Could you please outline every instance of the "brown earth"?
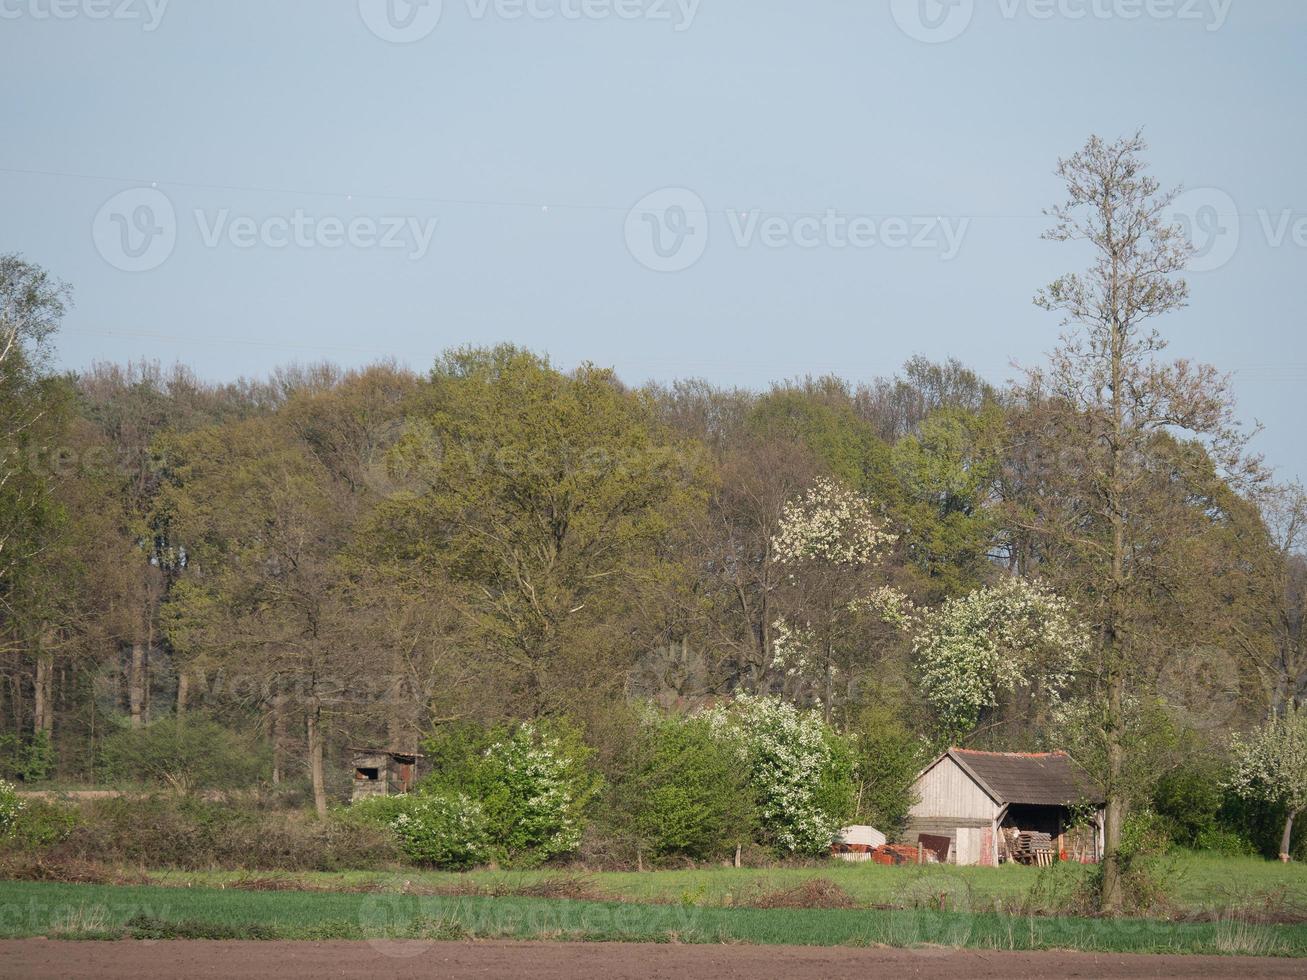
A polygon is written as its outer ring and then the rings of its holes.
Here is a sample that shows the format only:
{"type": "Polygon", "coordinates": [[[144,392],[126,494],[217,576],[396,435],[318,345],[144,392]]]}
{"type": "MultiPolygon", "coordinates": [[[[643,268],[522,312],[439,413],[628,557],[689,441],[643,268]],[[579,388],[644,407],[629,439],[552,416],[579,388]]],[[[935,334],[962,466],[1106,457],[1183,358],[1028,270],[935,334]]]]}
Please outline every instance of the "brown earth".
{"type": "Polygon", "coordinates": [[[331,977],[440,978],[571,980],[576,977],[705,980],[778,977],[787,980],[838,980],[842,978],[908,978],[1033,980],[1054,977],[1101,978],[1238,978],[1304,977],[1303,961],[1233,957],[1143,956],[1048,952],[1022,953],[971,951],[668,945],[383,942],[369,943],[325,942],[66,942],[27,940],[0,943],[0,978],[88,978],[134,980],[182,977],[194,980],[240,977],[301,980],[331,977]]]}

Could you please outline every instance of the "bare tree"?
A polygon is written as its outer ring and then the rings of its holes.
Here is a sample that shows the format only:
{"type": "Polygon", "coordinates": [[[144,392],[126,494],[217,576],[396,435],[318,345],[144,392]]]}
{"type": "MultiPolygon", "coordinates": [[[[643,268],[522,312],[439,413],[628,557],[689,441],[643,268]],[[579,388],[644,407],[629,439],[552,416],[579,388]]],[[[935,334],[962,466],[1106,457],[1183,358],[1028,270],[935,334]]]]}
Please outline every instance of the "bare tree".
{"type": "Polygon", "coordinates": [[[1122,901],[1120,841],[1127,800],[1123,786],[1127,696],[1134,665],[1156,651],[1154,626],[1174,591],[1163,580],[1178,573],[1167,560],[1168,514],[1178,514],[1174,486],[1198,478],[1209,459],[1224,479],[1238,486],[1259,479],[1259,462],[1245,454],[1247,436],[1235,419],[1227,379],[1208,366],[1159,359],[1167,344],[1149,322],[1186,305],[1189,290],[1181,275],[1192,252],[1191,245],[1165,217],[1176,192],[1165,192],[1145,170],[1143,137],[1137,135],[1110,143],[1096,137],[1057,167],[1067,189],[1067,201],[1048,212],[1055,222],[1046,239],[1088,244],[1095,258],[1086,273],[1064,275],[1036,296],[1038,306],[1062,314],[1065,331],[1045,370],[1030,371],[1025,401],[1042,409],[1045,456],[1043,503],[1025,518],[1026,529],[1043,538],[1045,551],[1060,556],[1068,582],[1098,631],[1098,657],[1093,670],[1094,694],[1101,698],[1107,770],[1102,774],[1107,803],[1101,902],[1105,912],[1119,911],[1122,901]],[[1188,453],[1169,449],[1182,439],[1192,440],[1201,451],[1188,453]]]}

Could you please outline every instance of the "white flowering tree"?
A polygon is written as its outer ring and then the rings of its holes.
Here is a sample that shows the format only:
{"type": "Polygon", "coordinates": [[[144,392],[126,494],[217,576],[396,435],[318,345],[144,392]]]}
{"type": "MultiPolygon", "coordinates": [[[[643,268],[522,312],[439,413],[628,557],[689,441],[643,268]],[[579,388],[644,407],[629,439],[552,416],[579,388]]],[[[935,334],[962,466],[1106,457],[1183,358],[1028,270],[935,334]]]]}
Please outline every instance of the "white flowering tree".
{"type": "Polygon", "coordinates": [[[883,612],[910,632],[922,693],[935,712],[950,739],[974,729],[984,709],[997,706],[1000,696],[1026,688],[1036,688],[1056,701],[1083,662],[1091,644],[1089,634],[1078,621],[1066,600],[1039,584],[1011,576],[995,586],[980,589],[931,609],[914,610],[898,597],[880,596],[883,612]]]}
{"type": "Polygon", "coordinates": [[[585,825],[585,812],[599,788],[599,782],[586,765],[586,752],[575,737],[566,739],[526,722],[503,735],[484,752],[476,778],[480,798],[494,845],[507,863],[519,866],[532,866],[556,856],[573,851],[580,845],[585,825]]]}
{"type": "Polygon", "coordinates": [[[805,493],[785,506],[778,531],[772,542],[772,560],[783,569],[787,581],[786,613],[773,623],[773,664],[796,682],[816,688],[829,722],[838,682],[848,682],[859,653],[866,648],[866,627],[877,620],[867,618],[863,599],[883,573],[879,567],[896,537],[886,529],[874,503],[836,480],[818,479],[805,493]]]}
{"type": "Polygon", "coordinates": [[[1281,861],[1289,861],[1294,820],[1307,808],[1307,707],[1289,707],[1285,712],[1247,736],[1235,736],[1233,742],[1234,770],[1226,785],[1244,799],[1284,808],[1285,818],[1280,854],[1281,861]]]}
{"type": "Polygon", "coordinates": [[[762,827],[781,852],[819,854],[828,849],[853,809],[852,755],[843,739],[815,712],[801,710],[777,697],[740,695],[732,704],[711,709],[705,713],[718,736],[728,742],[737,754],[753,790],[762,827]]]}

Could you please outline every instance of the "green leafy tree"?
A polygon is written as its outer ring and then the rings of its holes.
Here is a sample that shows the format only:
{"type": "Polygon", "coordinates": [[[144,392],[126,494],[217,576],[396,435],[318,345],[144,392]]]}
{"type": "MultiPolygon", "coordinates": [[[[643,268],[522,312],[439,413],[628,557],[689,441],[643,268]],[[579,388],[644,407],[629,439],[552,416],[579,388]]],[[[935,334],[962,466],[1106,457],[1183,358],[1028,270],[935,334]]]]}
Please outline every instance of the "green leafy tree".
{"type": "Polygon", "coordinates": [[[946,407],[929,415],[914,432],[895,444],[892,455],[894,469],[903,491],[896,515],[907,557],[926,579],[927,599],[943,599],[982,584],[993,571],[989,557],[998,533],[997,512],[992,505],[1000,469],[1005,417],[998,405],[990,404],[978,412],[946,407]]]}
{"type": "Polygon", "coordinates": [[[512,347],[462,351],[447,355],[434,370],[429,388],[413,410],[425,437],[399,440],[391,462],[416,478],[417,490],[396,496],[383,506],[373,535],[378,547],[394,559],[415,563],[446,580],[488,668],[515,694],[520,715],[566,714],[582,702],[614,694],[645,627],[641,616],[632,615],[647,587],[671,569],[660,550],[670,533],[703,498],[697,485],[698,457],[660,431],[642,400],[621,388],[611,372],[586,365],[566,376],[541,358],[512,347]]]}

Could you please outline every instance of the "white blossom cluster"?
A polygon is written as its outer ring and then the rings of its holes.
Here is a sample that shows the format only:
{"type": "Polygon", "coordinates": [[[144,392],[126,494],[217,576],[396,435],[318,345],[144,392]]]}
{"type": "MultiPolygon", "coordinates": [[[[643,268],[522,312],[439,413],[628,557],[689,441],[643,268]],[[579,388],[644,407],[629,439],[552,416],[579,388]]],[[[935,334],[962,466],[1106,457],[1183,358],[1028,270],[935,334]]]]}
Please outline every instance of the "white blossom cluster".
{"type": "Polygon", "coordinates": [[[25,808],[25,803],[18,795],[14,785],[0,778],[0,837],[7,836],[12,830],[19,815],[25,808]]]}
{"type": "Polygon", "coordinates": [[[999,694],[1038,683],[1050,698],[1056,699],[1069,683],[1090,649],[1090,638],[1066,600],[1038,584],[1012,576],[996,586],[948,600],[938,608],[900,614],[913,634],[913,648],[924,694],[950,733],[969,731],[977,722],[982,709],[996,705],[999,694]]]}
{"type": "Polygon", "coordinates": [[[1235,735],[1232,740],[1233,771],[1226,785],[1243,798],[1283,806],[1290,815],[1297,815],[1307,809],[1307,708],[1290,707],[1284,714],[1276,717],[1248,736],[1235,735]]]}
{"type": "Polygon", "coordinates": [[[819,561],[849,566],[871,565],[879,561],[885,548],[897,539],[885,531],[871,501],[835,481],[823,478],[816,481],[801,498],[787,503],[782,513],[779,529],[772,542],[775,561],[784,566],[819,561]]]}
{"type": "Polygon", "coordinates": [[[407,798],[408,808],[397,815],[389,825],[399,839],[406,854],[415,861],[443,868],[458,869],[472,866],[486,858],[488,850],[484,812],[480,804],[462,794],[415,794],[407,798]]]}
{"type": "Polygon", "coordinates": [[[792,626],[786,619],[779,619],[772,623],[773,634],[772,645],[774,666],[786,671],[788,676],[799,676],[811,668],[810,651],[815,648],[816,638],[810,628],[792,626]]]}
{"type": "Polygon", "coordinates": [[[494,763],[515,804],[515,818],[512,833],[517,843],[529,846],[545,857],[571,852],[580,845],[583,833],[581,802],[575,798],[569,775],[572,763],[563,750],[559,739],[540,732],[531,723],[524,723],[509,737],[493,744],[485,752],[486,758],[494,763]]]}
{"type": "Polygon", "coordinates": [[[826,850],[837,837],[842,815],[825,812],[819,793],[824,774],[833,761],[830,733],[816,712],[802,711],[776,697],[739,695],[731,705],[712,709],[705,713],[717,733],[733,745],[742,764],[746,766],[760,804],[759,814],[782,848],[788,851],[815,854],[826,850]]]}

